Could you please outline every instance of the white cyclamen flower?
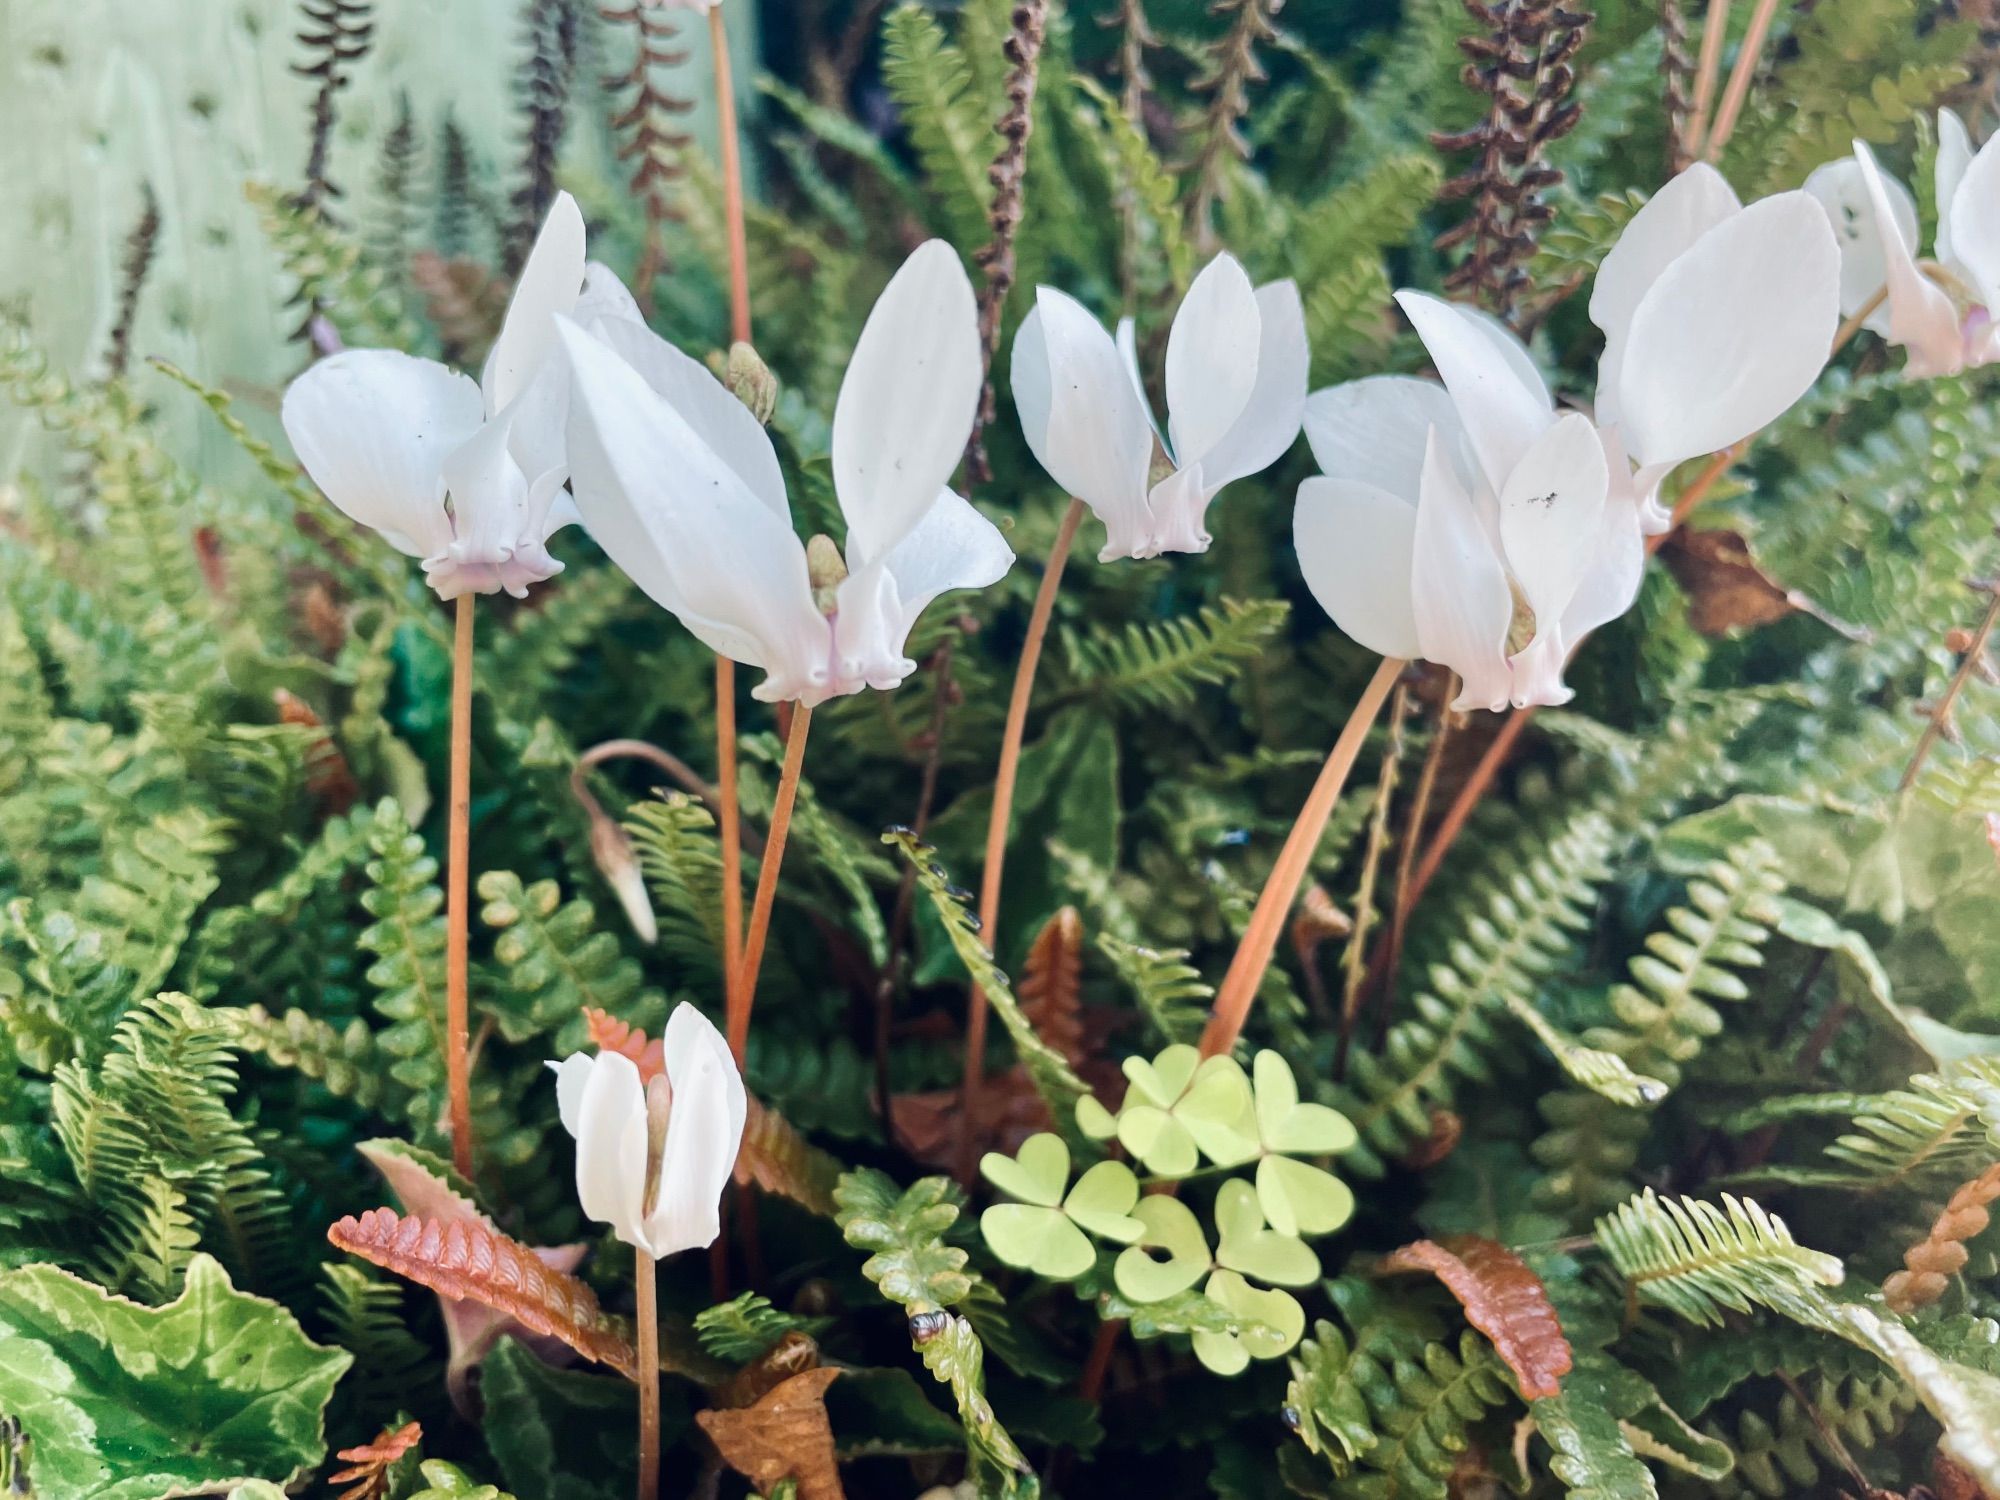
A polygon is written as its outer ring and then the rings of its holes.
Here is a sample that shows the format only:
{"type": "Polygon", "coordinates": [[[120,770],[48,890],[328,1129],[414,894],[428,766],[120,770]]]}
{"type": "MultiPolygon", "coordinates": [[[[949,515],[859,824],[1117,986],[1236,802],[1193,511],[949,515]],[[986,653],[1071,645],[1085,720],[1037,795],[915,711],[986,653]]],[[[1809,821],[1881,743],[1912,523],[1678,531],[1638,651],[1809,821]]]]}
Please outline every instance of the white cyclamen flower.
{"type": "Polygon", "coordinates": [[[832,423],[832,471],[837,500],[847,525],[845,573],[823,612],[805,546],[797,539],[776,454],[760,423],[706,368],[626,317],[600,316],[594,337],[572,323],[561,330],[573,374],[568,431],[575,499],[586,526],[616,563],[713,650],[768,673],[753,694],[764,701],[798,700],[809,706],[868,687],[891,689],[916,669],[901,649],[922,610],[943,591],[989,586],[1007,573],[1014,555],[995,526],[947,486],[969,437],[983,377],[973,291],[953,248],[936,239],[918,248],[892,278],[867,320],[843,382],[832,423]]]}
{"type": "Polygon", "coordinates": [[[579,1201],[586,1218],[610,1226],[618,1239],[657,1258],[711,1244],[720,1232],[719,1199],[730,1179],[745,1125],[748,1104],[742,1080],[722,1035],[698,1010],[684,1002],[675,1009],[662,1038],[663,1072],[643,1084],[637,1064],[619,1052],[578,1053],[548,1066],[556,1073],[560,1118],[576,1144],[576,1179],[579,1201]]]}
{"type": "Polygon", "coordinates": [[[1641,545],[1631,507],[1610,509],[1607,455],[1588,418],[1558,415],[1546,385],[1518,340],[1486,315],[1407,290],[1398,299],[1445,377],[1445,386],[1407,377],[1372,377],[1315,393],[1306,404],[1305,432],[1325,475],[1302,483],[1295,514],[1295,542],[1307,586],[1344,632],[1385,656],[1426,659],[1452,667],[1463,681],[1456,709],[1562,703],[1572,696],[1561,680],[1568,642],[1596,624],[1606,596],[1623,586],[1606,561],[1641,545]]]}
{"type": "Polygon", "coordinates": [[[1880,169],[1867,145],[1856,140],[1854,155],[1816,168],[1804,187],[1823,204],[1839,239],[1842,259],[1842,312],[1851,317],[1880,292],[1887,296],[1862,325],[1909,350],[1906,372],[1917,379],[1944,376],[2000,360],[2000,207],[2000,149],[1992,138],[1974,154],[1964,122],[1951,110],[1940,111],[1934,181],[1937,218],[1933,262],[1921,266],[1914,256],[1920,239],[1916,203],[1906,186],[1880,169]]]}
{"type": "Polygon", "coordinates": [[[549,359],[556,347],[556,317],[574,311],[585,276],[585,229],[573,198],[559,194],[520,273],[503,325],[478,383],[438,362],[391,350],[351,350],[328,357],[298,377],[287,390],[282,409],[283,426],[304,469],[335,506],[406,554],[421,558],[428,581],[442,599],[504,590],[516,596],[563,569],[545,550],[548,536],[577,517],[562,489],[568,471],[563,452],[560,364],[549,359]]]}
{"type": "Polygon", "coordinates": [[[1662,480],[1678,463],[1730,447],[1781,416],[1813,385],[1829,356],[1840,318],[1840,257],[1820,204],[1802,190],[1778,194],[1745,207],[1716,169],[1700,162],[1670,180],[1629,222],[1597,271],[1588,314],[1605,335],[1594,415],[1613,456],[1614,484],[1622,483],[1629,459],[1644,532],[1660,535],[1672,522],[1656,497],[1662,480]]]}
{"type": "Polygon", "coordinates": [[[1191,284],[1170,328],[1165,365],[1168,429],[1157,432],[1138,367],[1133,323],[1121,320],[1116,341],[1079,302],[1052,287],[1038,287],[1037,303],[1016,334],[1010,379],[1025,438],[1041,465],[1060,485],[1091,508],[1108,532],[1099,561],[1206,550],[1212,538],[1204,526],[1207,507],[1226,484],[1266,468],[1285,453],[1297,436],[1308,377],[1308,349],[1298,289],[1289,279],[1254,288],[1236,259],[1224,253],[1210,263],[1191,284]],[[1155,439],[1163,455],[1164,474],[1155,482],[1155,439]]]}

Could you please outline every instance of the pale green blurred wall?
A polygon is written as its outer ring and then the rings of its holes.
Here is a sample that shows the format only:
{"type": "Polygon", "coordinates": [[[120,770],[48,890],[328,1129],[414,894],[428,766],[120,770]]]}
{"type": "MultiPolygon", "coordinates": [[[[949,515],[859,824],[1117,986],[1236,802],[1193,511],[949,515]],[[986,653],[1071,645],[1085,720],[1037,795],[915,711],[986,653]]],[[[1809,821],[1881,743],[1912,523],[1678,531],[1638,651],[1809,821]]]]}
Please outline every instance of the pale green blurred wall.
{"type": "MultiPolygon", "coordinates": [[[[241,189],[252,176],[291,186],[301,177],[313,83],[288,71],[299,57],[297,8],[277,0],[0,0],[0,299],[27,301],[38,337],[65,369],[93,368],[113,322],[122,245],[140,211],[142,181],[151,181],[164,214],[158,259],[145,291],[133,358],[157,354],[237,390],[271,390],[298,365],[298,350],[285,346],[284,285],[241,189]]],[[[509,88],[522,53],[520,0],[377,0],[375,46],[344,95],[331,175],[348,192],[347,217],[367,222],[379,137],[393,119],[399,92],[408,91],[419,122],[428,179],[438,124],[448,108],[506,189],[521,151],[509,88]]],[[[689,63],[660,75],[675,93],[700,101],[691,128],[706,139],[714,128],[706,27],[699,15],[681,15],[689,63]]],[[[180,452],[219,459],[220,439],[189,408],[158,390],[180,452]]],[[[602,161],[603,114],[593,78],[573,119],[567,150],[602,161]]],[[[728,8],[738,92],[748,108],[755,45],[749,4],[732,0],[728,8]]],[[[28,427],[9,411],[0,415],[0,475],[18,471],[28,427]]],[[[600,28],[606,63],[623,64],[628,30],[600,28]]]]}

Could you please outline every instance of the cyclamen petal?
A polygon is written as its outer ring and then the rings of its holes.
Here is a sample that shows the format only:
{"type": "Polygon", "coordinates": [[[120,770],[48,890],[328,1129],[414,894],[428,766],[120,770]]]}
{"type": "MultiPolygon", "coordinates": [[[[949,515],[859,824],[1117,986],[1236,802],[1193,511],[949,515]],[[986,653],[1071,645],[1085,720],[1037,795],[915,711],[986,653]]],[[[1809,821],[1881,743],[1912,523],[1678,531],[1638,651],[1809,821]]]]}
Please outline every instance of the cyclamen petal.
{"type": "Polygon", "coordinates": [[[579,1203],[586,1217],[609,1226],[620,1240],[641,1249],[649,1249],[651,1241],[641,1217],[646,1189],[647,1145],[646,1105],[637,1067],[627,1058],[616,1053],[600,1053],[593,1061],[575,1110],[576,1179],[579,1203]]]}
{"type": "Polygon", "coordinates": [[[663,1036],[663,1061],[673,1096],[662,1154],[656,1206],[643,1225],[652,1255],[660,1257],[711,1244],[720,1232],[719,1201],[733,1171],[746,1122],[747,1098],[742,1081],[722,1034],[698,1010],[684,1002],[676,1007],[663,1036]]]}
{"type": "Polygon", "coordinates": [[[1450,666],[1459,674],[1463,686],[1453,708],[1503,708],[1512,696],[1512,678],[1503,648],[1513,615],[1513,598],[1502,564],[1467,492],[1434,434],[1427,450],[1413,539],[1412,606],[1417,639],[1423,658],[1450,666]]]}
{"type": "Polygon", "coordinates": [[[1417,331],[1450,394],[1488,486],[1496,492],[1553,415],[1545,385],[1527,380],[1519,363],[1478,315],[1426,294],[1404,290],[1395,298],[1417,331]]]}
{"type": "MultiPolygon", "coordinates": [[[[1840,312],[1850,318],[1883,292],[1887,273],[1887,252],[1862,167],[1856,158],[1849,157],[1817,167],[1807,179],[1803,189],[1822,205],[1834,230],[1840,251],[1840,312]]],[[[1917,248],[1919,227],[1915,200],[1901,183],[1885,177],[1884,184],[1897,238],[1910,254],[1917,248]]],[[[1888,334],[1892,313],[1886,296],[1861,325],[1882,336],[1888,334]]]]}
{"type": "Polygon", "coordinates": [[[1294,515],[1294,543],[1307,587],[1338,628],[1365,647],[1386,657],[1412,658],[1421,654],[1412,597],[1412,576],[1418,507],[1379,487],[1360,480],[1314,477],[1300,484],[1294,515]]]}
{"type": "Polygon", "coordinates": [[[555,317],[570,314],[576,306],[586,275],[585,225],[573,196],[561,191],[552,204],[517,279],[510,304],[482,375],[481,383],[489,416],[509,406],[526,388],[556,343],[555,317]]]}
{"type": "Polygon", "coordinates": [[[1901,236],[1890,233],[1895,218],[1887,187],[1872,154],[1863,142],[1855,142],[1855,159],[1874,213],[1878,242],[1883,248],[1889,320],[1887,338],[1909,350],[1906,371],[1913,379],[1955,374],[1965,366],[1958,312],[1948,294],[1923,274],[1901,236]]]}
{"type": "Polygon", "coordinates": [[[1508,569],[1534,616],[1537,631],[1528,646],[1510,660],[1515,672],[1512,699],[1516,707],[1567,702],[1572,693],[1560,681],[1565,654],[1562,618],[1593,561],[1610,477],[1604,450],[1588,418],[1573,413],[1552,425],[1511,474],[1499,498],[1499,524],[1508,569]]]}
{"type": "Polygon", "coordinates": [[[1169,435],[1175,464],[1183,466],[1203,461],[1244,415],[1257,384],[1262,333],[1259,300],[1245,271],[1232,255],[1220,254],[1194,279],[1171,325],[1165,357],[1165,376],[1169,435]]]}
{"type": "Polygon", "coordinates": [[[1257,287],[1255,294],[1259,334],[1256,377],[1241,414],[1210,451],[1199,460],[1208,497],[1226,485],[1267,468],[1284,455],[1299,435],[1307,391],[1310,359],[1302,305],[1296,283],[1288,279],[1257,287]]]}
{"type": "Polygon", "coordinates": [[[1938,257],[1958,270],[1972,283],[1971,290],[1990,314],[2000,309],[2000,201],[2000,135],[1988,140],[1966,165],[1950,195],[1948,220],[1941,214],[1940,225],[1949,224],[1949,253],[1941,240],[1938,257]]]}
{"type": "Polygon", "coordinates": [[[1934,169],[1934,201],[1938,218],[1934,246],[1936,258],[1947,266],[1954,265],[1956,258],[1952,229],[1954,199],[1975,153],[1968,130],[1962,118],[1952,109],[1939,110],[1937,121],[1937,145],[1934,169]]]}
{"type": "Polygon", "coordinates": [[[1415,505],[1430,431],[1437,428],[1449,453],[1464,447],[1466,439],[1450,394],[1436,381],[1405,376],[1372,376],[1314,392],[1304,404],[1304,429],[1314,456],[1324,474],[1337,479],[1365,482],[1415,505]]]}

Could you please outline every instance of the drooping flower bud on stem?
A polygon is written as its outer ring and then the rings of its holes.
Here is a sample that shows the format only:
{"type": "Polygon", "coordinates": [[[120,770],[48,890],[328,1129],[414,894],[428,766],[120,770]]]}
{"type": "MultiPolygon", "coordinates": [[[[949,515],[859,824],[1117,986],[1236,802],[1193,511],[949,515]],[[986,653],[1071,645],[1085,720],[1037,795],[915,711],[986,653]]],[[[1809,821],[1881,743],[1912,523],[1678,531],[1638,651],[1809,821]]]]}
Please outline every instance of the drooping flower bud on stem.
{"type": "Polygon", "coordinates": [[[829,535],[821,533],[809,538],[806,550],[806,560],[814,605],[822,615],[830,617],[835,613],[839,588],[848,576],[848,569],[838,546],[829,535]]]}
{"type": "Polygon", "coordinates": [[[778,380],[751,344],[739,341],[732,344],[728,352],[724,373],[724,380],[729,389],[756,417],[760,424],[768,425],[774,411],[779,389],[778,380]]]}

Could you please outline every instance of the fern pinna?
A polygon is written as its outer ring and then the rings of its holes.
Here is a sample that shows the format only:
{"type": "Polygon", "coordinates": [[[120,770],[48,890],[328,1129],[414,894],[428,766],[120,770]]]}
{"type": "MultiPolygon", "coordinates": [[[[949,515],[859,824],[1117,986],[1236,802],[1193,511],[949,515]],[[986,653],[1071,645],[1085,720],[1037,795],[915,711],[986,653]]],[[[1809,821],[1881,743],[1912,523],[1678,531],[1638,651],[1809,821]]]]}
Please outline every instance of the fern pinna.
{"type": "MultiPolygon", "coordinates": [[[[2000,704],[1991,654],[2000,444],[1990,352],[1984,204],[1996,55],[1991,7],[1874,0],[1721,6],[1410,0],[1398,8],[1115,0],[797,7],[753,38],[749,10],[521,0],[495,77],[359,0],[317,0],[236,39],[295,69],[279,159],[222,160],[207,88],[158,129],[141,173],[15,204],[28,236],[104,217],[102,318],[66,319],[27,269],[0,314],[0,387],[10,408],[0,547],[0,1490],[27,1495],[617,1496],[640,1481],[632,1418],[657,1368],[663,1490],[766,1495],[1576,1497],[2000,1494],[2000,1012],[2000,704]],[[531,597],[483,599],[468,661],[470,799],[451,805],[453,624],[400,544],[337,510],[280,429],[278,379],[363,351],[451,362],[468,401],[560,195],[575,199],[596,266],[572,322],[600,317],[615,272],[764,471],[806,535],[850,533],[841,389],[871,307],[915,246],[942,238],[983,296],[981,473],[957,486],[1016,558],[1004,578],[930,602],[895,658],[907,681],[818,705],[802,774],[749,665],[718,699],[715,655],[609,557],[620,538],[565,528],[531,597]],[[1689,173],[1729,212],[1809,187],[1850,252],[1887,213],[1966,368],[1915,372],[1884,269],[1853,260],[1827,368],[1775,422],[1660,481],[1672,536],[1637,558],[1630,611],[1562,647],[1574,700],[1538,711],[1454,712],[1460,675],[1423,663],[1381,677],[1381,722],[1353,721],[1378,661],[1328,622],[1294,527],[1299,486],[1342,458],[1332,387],[1377,378],[1447,406],[1397,287],[1460,295],[1558,413],[1601,423],[1621,283],[1660,194],[1689,173]],[[670,1080],[667,1027],[681,1005],[724,1023],[768,871],[741,1131],[711,1253],[665,1260],[644,1318],[634,1248],[576,1192],[575,1111],[546,1065],[573,1056],[670,1080]],[[1190,476],[1189,372],[1222,358],[1174,321],[1227,250],[1250,290],[1296,287],[1307,440],[1216,494],[1190,476]],[[1201,489],[1207,552],[1097,563],[1088,496],[1048,476],[1036,360],[1065,296],[1102,327],[1102,368],[1135,436],[1116,477],[1154,507],[1201,489]],[[239,231],[266,260],[222,308],[187,291],[180,268],[239,231]],[[472,1171],[449,1164],[453,993],[466,998],[472,1171]],[[244,182],[236,217],[192,223],[179,184],[205,170],[244,182]],[[741,156],[721,152],[717,60],[733,61],[741,156]],[[469,891],[462,989],[446,919],[455,868],[469,891]],[[966,1089],[974,989],[992,1026],[966,1089]]],[[[816,545],[808,583],[824,611],[870,560],[816,545]]],[[[1539,625],[1517,577],[1501,603],[1510,655],[1539,625]]],[[[25,59],[55,82],[83,64],[55,41],[25,59]]],[[[1717,339],[1704,391],[1750,357],[1717,339]]],[[[642,1114],[633,1172],[667,1127],[642,1114]]]]}

